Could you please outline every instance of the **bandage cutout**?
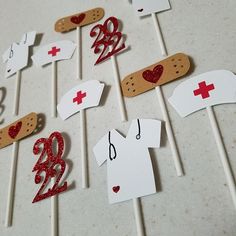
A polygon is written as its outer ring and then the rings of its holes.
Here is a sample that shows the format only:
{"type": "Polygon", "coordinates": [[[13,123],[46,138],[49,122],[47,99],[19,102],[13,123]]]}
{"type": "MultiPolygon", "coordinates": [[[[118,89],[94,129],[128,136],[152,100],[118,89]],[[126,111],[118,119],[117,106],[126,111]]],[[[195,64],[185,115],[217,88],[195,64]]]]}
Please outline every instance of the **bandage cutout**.
{"type": "Polygon", "coordinates": [[[182,53],[178,53],[168,58],[150,66],[126,76],[124,80],[121,83],[122,90],[124,96],[129,97],[133,97],[152,89],[160,85],[162,85],[177,79],[185,75],[189,71],[190,67],[190,62],[188,56],[182,53]]]}
{"type": "Polygon", "coordinates": [[[18,120],[13,123],[2,129],[0,129],[0,149],[9,145],[16,141],[17,141],[31,134],[35,129],[37,125],[37,114],[35,113],[31,113],[26,116],[18,120]]]}
{"type": "Polygon", "coordinates": [[[58,32],[66,32],[77,28],[85,25],[91,24],[98,21],[103,18],[104,14],[104,10],[101,8],[95,8],[85,12],[79,13],[69,16],[59,19],[55,24],[55,31],[58,32]]]}

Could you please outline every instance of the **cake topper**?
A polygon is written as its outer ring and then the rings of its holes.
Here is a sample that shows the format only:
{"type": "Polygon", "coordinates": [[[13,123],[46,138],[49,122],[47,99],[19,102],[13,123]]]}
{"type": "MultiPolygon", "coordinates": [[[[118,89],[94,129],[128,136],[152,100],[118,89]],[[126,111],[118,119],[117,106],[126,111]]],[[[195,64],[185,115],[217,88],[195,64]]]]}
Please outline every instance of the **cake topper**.
{"type": "Polygon", "coordinates": [[[24,117],[1,129],[0,130],[0,149],[12,144],[13,144],[12,155],[12,159],[10,171],[9,185],[8,189],[7,206],[6,213],[5,226],[8,227],[12,225],[13,211],[14,206],[13,206],[15,191],[16,176],[17,164],[19,145],[19,141],[24,138],[32,134],[35,130],[37,126],[37,122],[38,122],[36,113],[30,113],[24,117]]]}
{"type": "Polygon", "coordinates": [[[96,160],[99,166],[107,162],[107,183],[109,204],[117,203],[129,200],[133,200],[134,206],[135,216],[137,227],[138,235],[143,235],[143,224],[141,215],[139,198],[148,195],[156,193],[156,187],[152,164],[148,148],[160,148],[161,126],[161,122],[157,120],[147,119],[137,119],[132,121],[130,128],[126,137],[124,137],[115,130],[114,129],[110,131],[100,139],[93,149],[96,160]]]}
{"type": "Polygon", "coordinates": [[[66,40],[61,40],[63,41],[59,41],[48,44],[40,48],[32,57],[33,62],[38,66],[43,66],[50,63],[52,64],[52,93],[51,91],[52,97],[52,106],[51,113],[52,117],[57,117],[57,112],[56,108],[57,102],[57,67],[56,65],[57,61],[63,60],[67,60],[71,58],[73,54],[76,47],[76,46],[72,41],[66,40]]]}
{"type": "Polygon", "coordinates": [[[86,124],[86,120],[85,111],[87,108],[94,107],[98,106],[104,89],[104,84],[96,80],[90,80],[76,86],[69,91],[62,97],[60,102],[57,107],[58,112],[61,118],[65,120],[74,114],[80,111],[80,117],[81,139],[81,157],[82,165],[81,163],[82,169],[82,188],[87,188],[88,186],[87,152],[87,145],[86,124]]]}
{"type": "Polygon", "coordinates": [[[119,31],[120,26],[120,22],[116,17],[112,16],[105,20],[104,24],[98,24],[94,26],[90,32],[90,36],[95,39],[94,43],[93,43],[91,48],[93,49],[95,54],[101,53],[94,65],[96,65],[109,59],[111,59],[114,73],[115,86],[116,90],[118,103],[120,111],[121,118],[122,122],[126,120],[126,116],[125,111],[123,98],[121,92],[119,75],[117,62],[115,56],[126,48],[124,41],[124,35],[119,31]]]}
{"type": "Polygon", "coordinates": [[[169,0],[132,0],[132,3],[136,13],[139,16],[145,16],[151,14],[153,21],[154,25],[157,35],[161,50],[163,56],[167,56],[166,47],[164,42],[163,37],[158,19],[156,13],[164,11],[171,9],[170,8],[169,0]]]}
{"type": "Polygon", "coordinates": [[[35,179],[35,184],[41,184],[41,186],[34,198],[32,203],[35,203],[44,199],[51,197],[51,221],[52,235],[58,235],[58,194],[63,192],[67,190],[67,182],[64,181],[65,172],[67,168],[66,162],[62,158],[64,151],[65,145],[63,137],[61,133],[55,130],[48,138],[41,138],[36,141],[33,147],[33,153],[36,155],[40,155],[38,160],[33,168],[32,172],[36,172],[35,179]]]}
{"type": "Polygon", "coordinates": [[[78,79],[82,79],[82,68],[81,70],[82,64],[82,48],[81,43],[82,39],[81,34],[81,27],[84,26],[94,23],[102,19],[103,18],[105,13],[103,8],[95,8],[84,12],[82,12],[59,19],[55,24],[55,31],[63,33],[76,29],[76,33],[77,51],[77,77],[78,79]]]}
{"type": "Polygon", "coordinates": [[[14,100],[13,115],[18,115],[19,111],[20,90],[21,78],[21,70],[27,66],[28,66],[29,62],[29,47],[33,45],[34,45],[36,36],[36,31],[31,31],[33,32],[28,32],[23,35],[21,41],[18,43],[12,43],[10,47],[5,51],[2,57],[4,63],[7,63],[5,73],[5,77],[7,78],[11,76],[16,73],[16,84],[15,89],[14,100]]]}
{"type": "Polygon", "coordinates": [[[233,201],[234,205],[236,209],[236,187],[234,179],[222,138],[213,109],[213,105],[228,103],[236,103],[236,76],[232,72],[225,70],[216,70],[214,71],[210,71],[196,76],[185,81],[178,85],[174,91],[172,96],[168,99],[171,105],[174,107],[181,117],[187,116],[199,110],[206,108],[219,153],[220,157],[226,177],[227,182],[233,201]]]}

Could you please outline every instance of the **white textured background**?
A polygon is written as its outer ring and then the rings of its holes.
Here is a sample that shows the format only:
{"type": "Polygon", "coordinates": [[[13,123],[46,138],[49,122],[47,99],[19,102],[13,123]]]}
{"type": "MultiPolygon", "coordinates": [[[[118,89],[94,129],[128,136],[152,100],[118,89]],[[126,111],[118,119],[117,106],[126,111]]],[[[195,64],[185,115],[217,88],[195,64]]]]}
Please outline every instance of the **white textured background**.
{"type": "MultiPolygon", "coordinates": [[[[72,169],[68,178],[69,183],[75,180],[76,188],[59,196],[60,235],[103,236],[135,236],[136,231],[131,201],[114,205],[108,205],[106,179],[106,165],[98,169],[92,151],[93,146],[110,128],[116,128],[126,134],[131,122],[121,123],[113,83],[113,73],[110,60],[95,67],[93,65],[97,57],[90,49],[93,40],[89,36],[91,25],[83,28],[82,32],[83,42],[83,80],[98,79],[108,84],[102,106],[87,111],[90,187],[87,191],[81,189],[79,113],[63,123],[59,118],[55,120],[50,118],[51,86],[51,67],[39,68],[31,66],[22,72],[22,81],[20,107],[20,117],[32,111],[46,114],[46,126],[40,134],[26,139],[20,143],[14,210],[13,227],[9,228],[4,227],[7,191],[11,158],[11,146],[0,150],[0,236],[50,235],[50,199],[34,204],[30,204],[39,186],[34,184],[34,175],[31,171],[36,159],[32,152],[32,146],[38,137],[48,137],[51,131],[58,130],[69,135],[68,154],[65,158],[71,160],[72,169]]],[[[183,119],[168,105],[169,111],[186,175],[177,179],[172,159],[170,148],[165,135],[163,145],[160,149],[152,152],[158,168],[157,174],[160,187],[158,193],[142,199],[147,236],[181,236],[212,236],[236,236],[236,211],[233,206],[210,126],[207,114],[204,110],[183,119]]],[[[53,31],[54,22],[61,17],[99,6],[106,10],[106,18],[114,15],[123,21],[123,31],[127,36],[126,44],[131,46],[130,50],[118,56],[121,77],[162,59],[152,20],[149,16],[140,20],[127,0],[62,0],[38,1],[34,0],[8,1],[0,0],[0,50],[1,54],[14,41],[19,41],[24,32],[35,30],[43,35],[40,45],[62,39],[75,39],[75,32],[60,34],[53,31]]],[[[195,66],[193,75],[216,69],[226,69],[236,72],[236,0],[171,0],[172,10],[158,14],[169,54],[184,52],[193,58],[195,66]]],[[[236,175],[236,124],[236,105],[219,105],[215,110],[234,172],[236,175]]],[[[129,120],[139,117],[163,119],[154,90],[137,97],[125,100],[129,120]]],[[[59,97],[79,82],[76,81],[75,56],[72,59],[58,63],[59,97]]],[[[1,63],[0,70],[0,87],[6,87],[7,95],[3,102],[5,108],[1,117],[5,120],[3,126],[15,120],[12,114],[15,78],[4,79],[5,64],[1,63]]],[[[183,80],[179,80],[162,87],[166,98],[170,96],[174,88],[183,80]]]]}

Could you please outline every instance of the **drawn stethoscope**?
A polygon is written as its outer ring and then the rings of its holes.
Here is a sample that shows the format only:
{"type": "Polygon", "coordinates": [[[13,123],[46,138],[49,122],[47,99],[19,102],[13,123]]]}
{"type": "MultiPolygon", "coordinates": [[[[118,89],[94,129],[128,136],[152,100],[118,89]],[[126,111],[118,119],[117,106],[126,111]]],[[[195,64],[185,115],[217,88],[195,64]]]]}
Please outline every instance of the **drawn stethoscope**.
{"type": "MultiPolygon", "coordinates": [[[[115,159],[116,159],[117,155],[117,153],[116,149],[114,145],[111,141],[111,133],[110,130],[108,135],[109,147],[109,158],[111,161],[115,159]]],[[[141,136],[141,128],[139,119],[137,119],[138,132],[136,136],[136,139],[139,140],[140,140],[141,136]]]]}
{"type": "MultiPolygon", "coordinates": [[[[14,53],[13,48],[12,50],[13,44],[11,44],[9,56],[9,59],[13,57],[14,53]]],[[[23,44],[26,44],[27,40],[27,34],[26,32],[25,37],[23,44]]]]}

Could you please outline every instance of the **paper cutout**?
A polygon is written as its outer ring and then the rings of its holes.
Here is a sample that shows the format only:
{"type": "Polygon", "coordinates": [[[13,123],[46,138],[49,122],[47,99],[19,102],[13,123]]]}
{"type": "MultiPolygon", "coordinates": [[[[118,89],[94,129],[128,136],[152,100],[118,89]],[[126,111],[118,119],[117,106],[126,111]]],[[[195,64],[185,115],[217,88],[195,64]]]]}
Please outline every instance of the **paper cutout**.
{"type": "Polygon", "coordinates": [[[103,9],[101,8],[95,8],[85,12],[79,13],[69,16],[59,19],[55,24],[55,31],[58,32],[66,32],[77,28],[83,26],[94,23],[98,21],[103,18],[104,14],[105,14],[103,9]]]}
{"type": "Polygon", "coordinates": [[[5,108],[4,102],[6,95],[6,88],[4,87],[0,87],[0,125],[4,123],[4,118],[1,119],[2,114],[3,115],[5,108]]]}
{"type": "Polygon", "coordinates": [[[110,204],[128,200],[156,193],[156,188],[152,164],[148,150],[150,147],[160,148],[161,122],[157,120],[147,119],[137,119],[132,121],[127,137],[125,138],[119,134],[116,130],[112,130],[99,141],[93,149],[98,165],[100,166],[107,160],[108,195],[110,204]]]}
{"type": "Polygon", "coordinates": [[[4,63],[7,63],[5,73],[5,78],[9,77],[14,74],[18,71],[24,68],[28,65],[29,57],[29,47],[33,45],[35,41],[36,35],[36,31],[32,31],[24,34],[20,42],[21,43],[12,43],[12,44],[4,53],[2,57],[4,63]]]}
{"type": "Polygon", "coordinates": [[[55,195],[67,190],[67,182],[65,182],[61,185],[60,181],[64,173],[66,166],[66,164],[62,157],[64,149],[64,140],[60,132],[53,132],[48,139],[45,138],[41,138],[36,141],[33,148],[33,152],[36,156],[40,154],[39,158],[32,171],[33,172],[37,171],[35,177],[35,183],[38,184],[42,183],[42,184],[34,199],[32,203],[36,202],[55,195]],[[45,189],[49,184],[52,178],[56,178],[55,185],[49,187],[47,192],[44,192],[45,189]],[[54,148],[54,141],[57,146],[57,153],[55,153],[54,148]],[[45,173],[44,177],[41,176],[42,172],[46,172],[45,173]],[[57,169],[60,165],[60,170],[57,169]],[[43,147],[41,150],[41,146],[43,147]],[[46,159],[45,157],[46,154],[46,159]]]}
{"type": "Polygon", "coordinates": [[[0,149],[9,145],[16,141],[17,141],[31,134],[36,129],[37,123],[37,114],[35,113],[31,113],[26,116],[5,127],[1,129],[0,130],[0,149]]]}
{"type": "Polygon", "coordinates": [[[143,69],[133,73],[125,77],[121,83],[122,90],[124,96],[129,97],[137,96],[138,95],[154,88],[157,86],[162,85],[177,79],[185,75],[189,71],[190,67],[190,62],[188,56],[182,53],[178,53],[161,61],[143,69]]]}
{"type": "Polygon", "coordinates": [[[172,96],[168,99],[171,105],[174,107],[181,117],[184,117],[192,113],[207,107],[219,104],[230,103],[236,103],[236,76],[232,72],[225,70],[216,70],[212,71],[198,75],[181,83],[174,91],[172,96]]]}
{"type": "Polygon", "coordinates": [[[66,60],[71,58],[75,50],[76,46],[72,41],[66,40],[61,40],[63,41],[59,41],[52,43],[48,44],[40,48],[32,57],[33,62],[38,66],[42,66],[52,62],[62,60],[66,60]]]}
{"type": "Polygon", "coordinates": [[[91,48],[94,48],[94,53],[96,54],[100,53],[100,55],[95,64],[96,65],[108,59],[113,55],[118,53],[124,49],[125,47],[123,40],[124,39],[122,34],[119,30],[119,23],[118,19],[114,17],[110,17],[105,21],[103,25],[99,24],[93,27],[90,33],[91,38],[92,37],[96,37],[96,38],[91,48]]]}
{"type": "Polygon", "coordinates": [[[132,0],[132,3],[134,8],[136,12],[139,16],[143,16],[163,11],[170,9],[170,5],[169,0],[132,0]]]}
{"type": "Polygon", "coordinates": [[[100,99],[104,88],[104,84],[96,80],[90,80],[88,81],[83,83],[73,88],[63,96],[60,102],[57,107],[58,112],[61,118],[64,120],[68,118],[72,115],[82,110],[90,107],[94,107],[99,105],[100,99]]]}

